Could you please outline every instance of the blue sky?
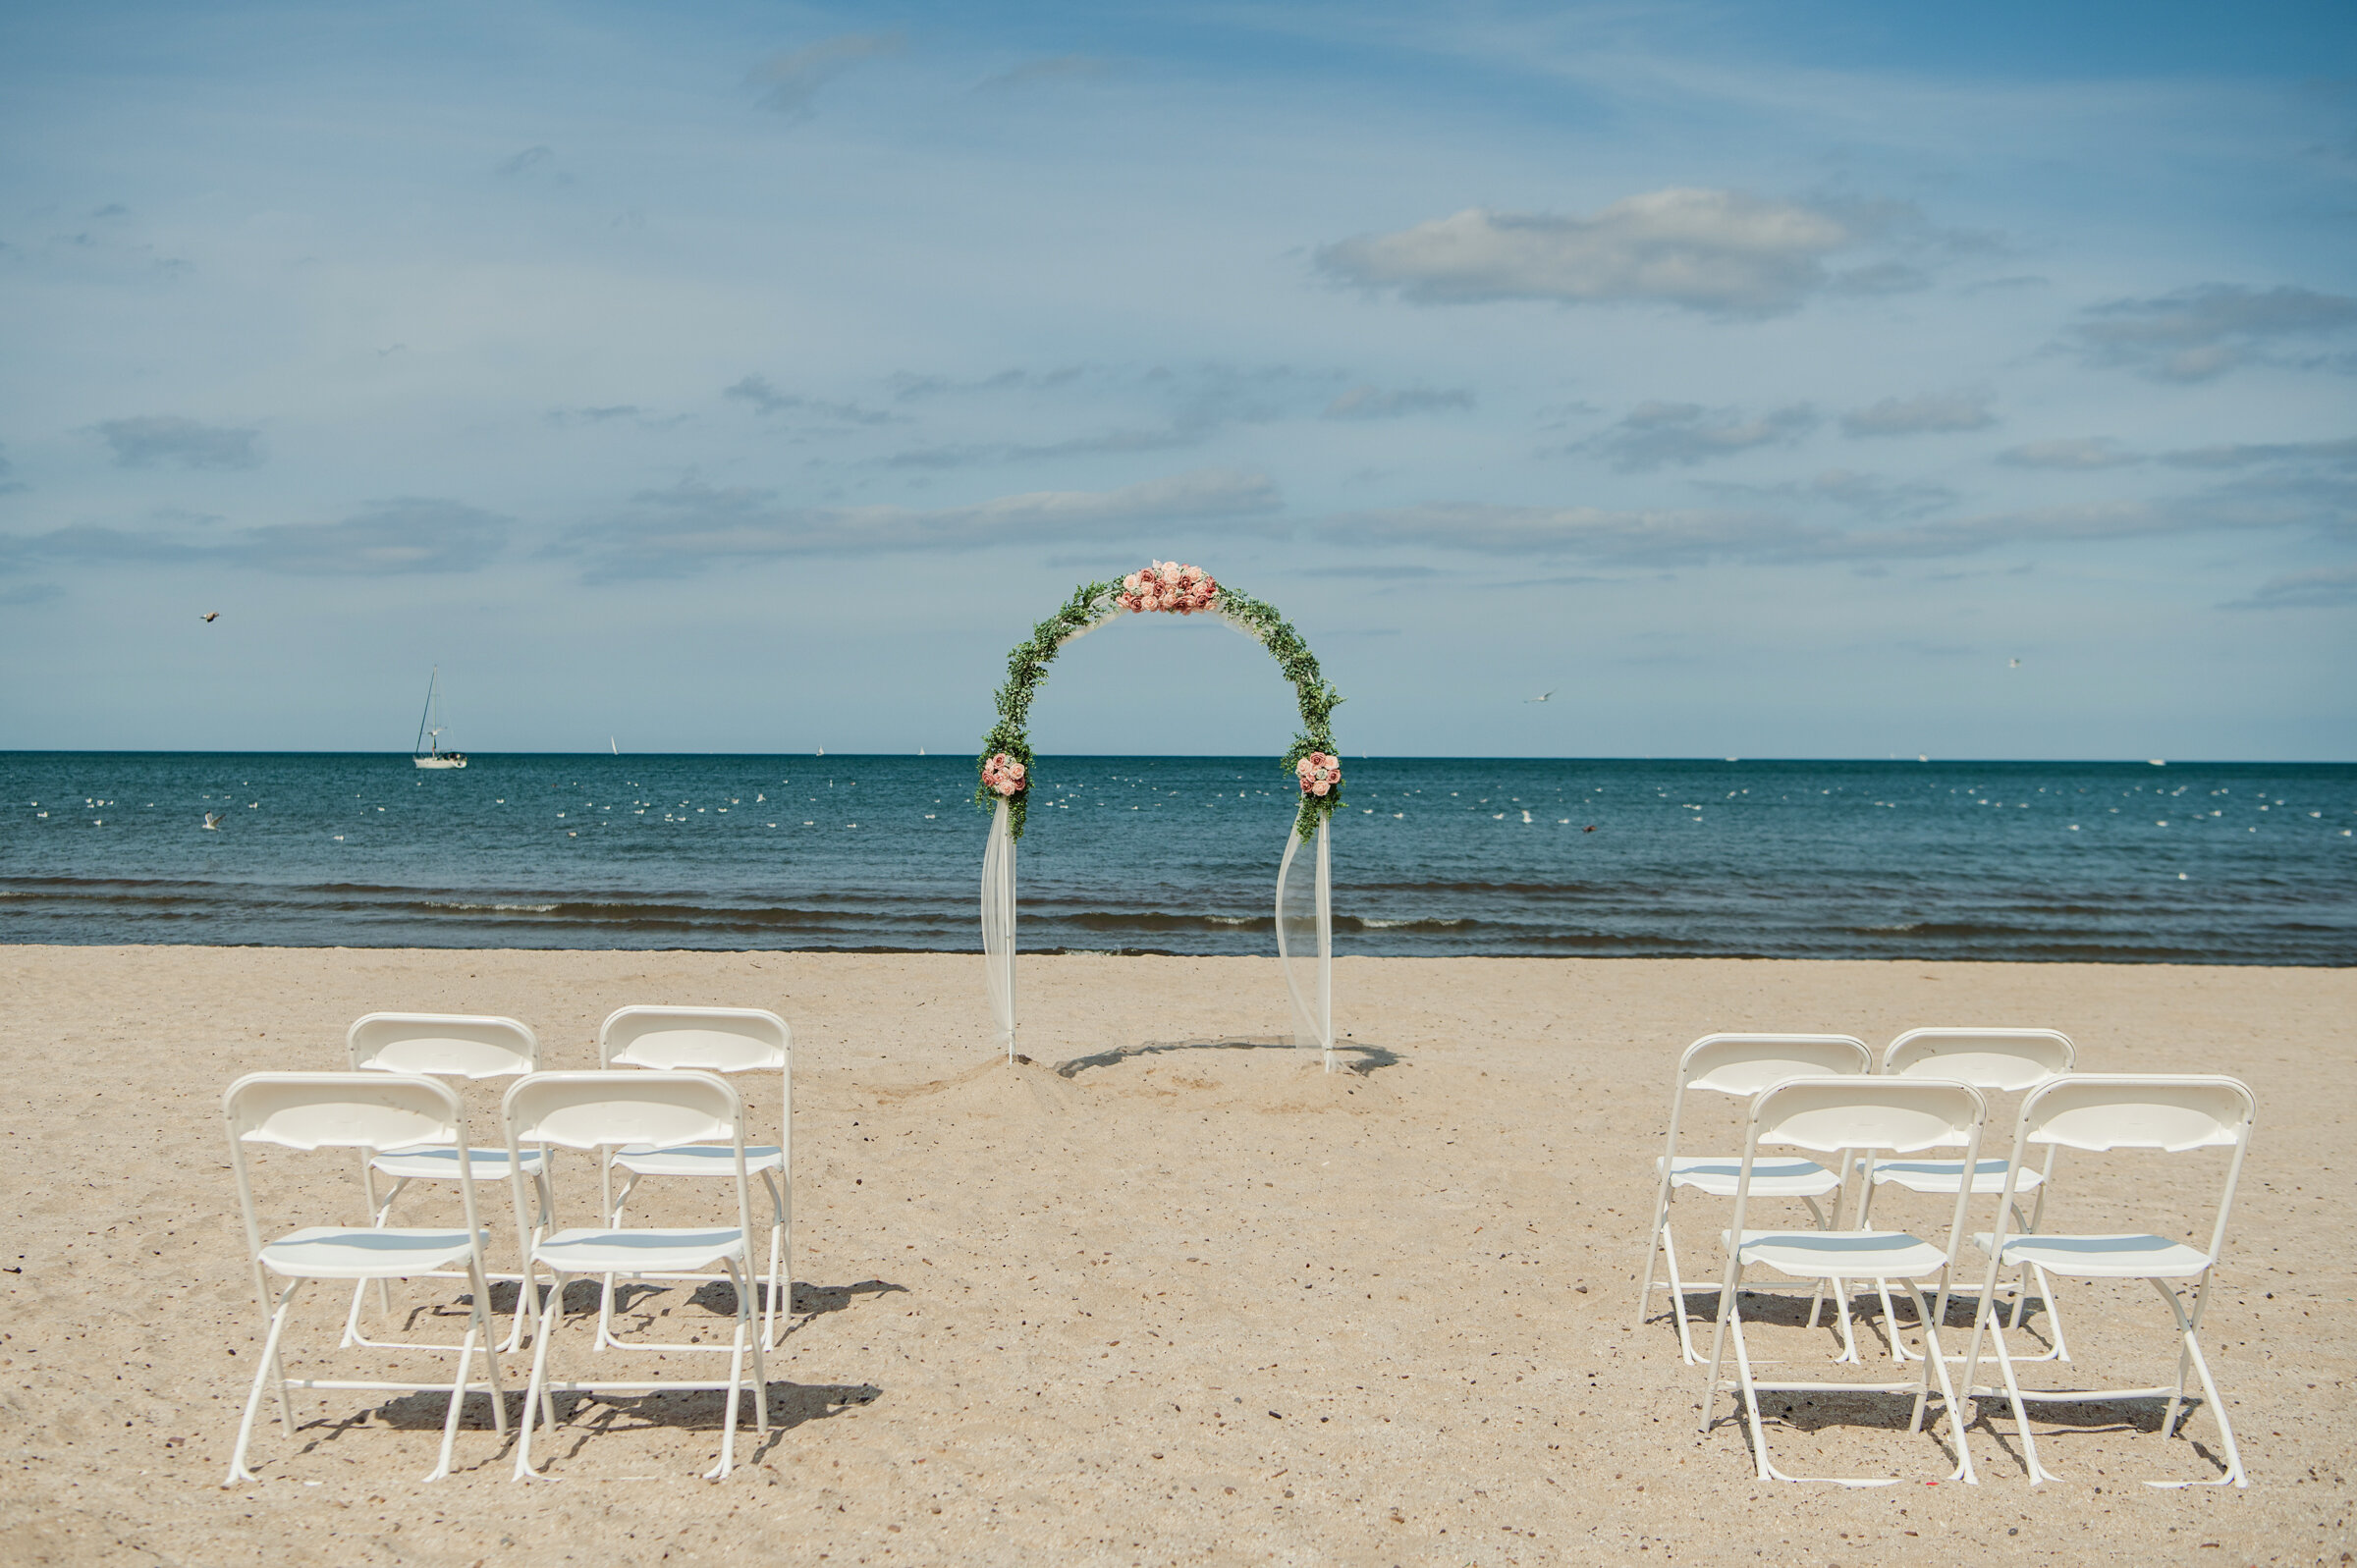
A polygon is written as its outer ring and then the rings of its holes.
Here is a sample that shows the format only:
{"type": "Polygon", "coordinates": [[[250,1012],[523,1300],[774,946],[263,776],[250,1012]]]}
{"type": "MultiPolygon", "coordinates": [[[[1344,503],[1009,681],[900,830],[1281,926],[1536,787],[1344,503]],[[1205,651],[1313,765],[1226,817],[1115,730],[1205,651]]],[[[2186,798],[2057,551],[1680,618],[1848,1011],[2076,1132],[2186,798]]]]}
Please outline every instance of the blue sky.
{"type": "MultiPolygon", "coordinates": [[[[471,749],[965,750],[986,727],[1006,649],[1075,582],[1169,557],[1195,562],[1290,613],[1349,700],[1336,722],[1346,754],[2357,757],[2357,21],[2345,6],[1873,6],[470,7],[12,7],[0,25],[0,745],[394,749],[408,742],[429,666],[443,667],[453,741],[471,749]]],[[[1134,622],[1072,649],[1034,711],[1042,750],[1275,752],[1290,734],[1289,695],[1255,648],[1215,625],[1134,622]]]]}

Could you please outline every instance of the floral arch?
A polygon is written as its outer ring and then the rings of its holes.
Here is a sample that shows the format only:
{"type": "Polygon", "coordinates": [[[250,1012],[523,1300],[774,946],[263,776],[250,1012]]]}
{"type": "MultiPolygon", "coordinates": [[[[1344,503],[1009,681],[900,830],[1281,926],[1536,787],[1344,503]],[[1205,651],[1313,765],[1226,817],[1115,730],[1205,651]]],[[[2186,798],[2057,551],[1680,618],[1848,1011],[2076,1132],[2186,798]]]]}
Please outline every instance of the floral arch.
{"type": "Polygon", "coordinates": [[[1331,713],[1343,699],[1326,680],[1306,643],[1272,605],[1223,585],[1195,566],[1157,562],[1117,581],[1085,582],[1009,655],[1007,679],[997,693],[998,721],[985,737],[974,800],[993,815],[982,873],[981,919],[990,1003],[1010,1059],[1014,1055],[1015,846],[1024,829],[1035,771],[1027,730],[1028,708],[1052,662],[1066,645],[1126,614],[1211,615],[1264,646],[1295,688],[1301,726],[1283,761],[1300,788],[1299,806],[1279,868],[1276,891],[1276,930],[1279,954],[1294,1015],[1296,1044],[1316,1045],[1333,1070],[1330,819],[1343,802],[1343,780],[1331,729],[1331,713]],[[1308,912],[1288,911],[1288,892],[1299,851],[1314,844],[1314,879],[1308,912]]]}

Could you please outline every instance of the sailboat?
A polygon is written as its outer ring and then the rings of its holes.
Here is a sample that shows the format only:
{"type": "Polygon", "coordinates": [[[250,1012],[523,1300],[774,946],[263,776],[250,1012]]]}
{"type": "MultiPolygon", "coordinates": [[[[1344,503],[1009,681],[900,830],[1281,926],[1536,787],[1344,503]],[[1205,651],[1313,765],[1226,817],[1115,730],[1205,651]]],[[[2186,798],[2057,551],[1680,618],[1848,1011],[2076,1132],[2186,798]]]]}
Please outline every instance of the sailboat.
{"type": "Polygon", "coordinates": [[[412,757],[413,766],[420,769],[465,769],[468,764],[464,753],[444,750],[439,746],[439,736],[443,730],[438,709],[438,666],[429,677],[429,687],[412,757]]]}

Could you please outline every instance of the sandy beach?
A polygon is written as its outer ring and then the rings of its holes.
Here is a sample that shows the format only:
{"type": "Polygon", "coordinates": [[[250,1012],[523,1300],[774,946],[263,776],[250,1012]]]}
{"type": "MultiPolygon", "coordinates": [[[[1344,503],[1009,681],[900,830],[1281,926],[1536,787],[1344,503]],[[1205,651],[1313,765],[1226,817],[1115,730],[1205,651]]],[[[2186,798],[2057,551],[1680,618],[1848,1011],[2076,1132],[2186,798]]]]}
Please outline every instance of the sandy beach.
{"type": "MultiPolygon", "coordinates": [[[[956,956],[12,946],[0,949],[0,1065],[17,1089],[0,1159],[7,1217],[0,1354],[0,1561],[11,1563],[626,1563],[719,1560],[740,1551],[789,1562],[1493,1564],[1593,1561],[2347,1561],[2357,1410],[2344,1328],[2357,1297],[2347,1247],[2357,970],[1934,963],[1341,959],[1334,986],[1347,1073],[1277,1045],[1285,1001],[1273,959],[1027,958],[1022,969],[1026,1065],[1007,1067],[987,1046],[978,959],[956,956]],[[1880,1046],[1904,1027],[1941,1023],[2046,1025],[2071,1034],[2086,1070],[2230,1070],[2257,1092],[2259,1124],[2207,1337],[2252,1479],[2251,1489],[2149,1490],[2141,1478],[2209,1476],[2207,1414],[2165,1442],[2146,1407],[2046,1424],[2059,1487],[2028,1486],[1998,1403],[1968,1433],[1984,1483],[1857,1490],[1759,1484],[1727,1403],[1698,1439],[1701,1371],[1683,1366],[1661,1305],[1641,1327],[1631,1311],[1671,1064],[1685,1042],[1714,1029],[1836,1030],[1880,1046]],[[593,1066],[596,1022],[619,1004],[656,1001],[772,1007],[796,1031],[795,1327],[769,1368],[780,1426],[718,1487],[695,1479],[719,1451],[715,1396],[576,1407],[547,1448],[552,1484],[513,1485],[510,1449],[473,1402],[450,1480],[427,1487],[440,1397],[298,1396],[299,1437],[258,1431],[253,1487],[218,1488],[260,1332],[217,1108],[223,1086],[244,1070],[342,1067],[344,1025],[375,1008],[513,1013],[539,1031],[548,1067],[593,1066]]],[[[1879,1400],[1833,1399],[1783,1418],[1773,1437],[1797,1470],[1942,1475],[1942,1449],[1879,1400]]],[[[2163,1310],[2145,1288],[2067,1294],[2079,1377],[2165,1378],[2163,1310]]],[[[2071,1222],[2141,1205],[2145,1223],[2191,1224],[2213,1167],[2189,1161],[2057,1190],[2071,1222]]],[[[342,1297],[326,1290],[299,1318],[292,1365],[365,1378],[368,1360],[333,1349],[342,1297]]],[[[349,1163],[322,1156],[285,1196],[313,1206],[292,1219],[359,1218],[349,1163]]],[[[1819,1358],[1828,1336],[1771,1325],[1757,1353],[1819,1358]]],[[[1687,1255],[1707,1257],[1714,1213],[1686,1209],[1687,1255]]],[[[515,1246],[504,1192],[493,1195],[495,1265],[515,1246]]],[[[470,1090],[476,1141],[495,1141],[492,1092],[470,1090]]],[[[728,1321],[674,1291],[644,1311],[728,1321]]]]}

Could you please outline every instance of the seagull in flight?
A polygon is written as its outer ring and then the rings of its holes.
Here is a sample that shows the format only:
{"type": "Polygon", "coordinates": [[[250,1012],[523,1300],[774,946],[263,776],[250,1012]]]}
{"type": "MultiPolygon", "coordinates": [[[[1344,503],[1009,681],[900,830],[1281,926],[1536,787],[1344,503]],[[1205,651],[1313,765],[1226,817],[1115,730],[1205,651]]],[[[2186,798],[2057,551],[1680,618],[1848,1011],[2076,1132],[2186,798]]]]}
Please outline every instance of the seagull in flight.
{"type": "Polygon", "coordinates": [[[2008,659],[2008,668],[2020,668],[2021,664],[2021,660],[2017,657],[2008,659]]]}
{"type": "Polygon", "coordinates": [[[1534,698],[1525,699],[1526,704],[1531,703],[1544,703],[1550,700],[1558,688],[1551,689],[1534,698]]]}
{"type": "Polygon", "coordinates": [[[205,622],[209,623],[215,622],[218,618],[219,612],[207,612],[201,615],[200,620],[205,622]]]}
{"type": "Polygon", "coordinates": [[[221,814],[217,812],[205,812],[202,825],[204,830],[217,832],[221,814]]]}

